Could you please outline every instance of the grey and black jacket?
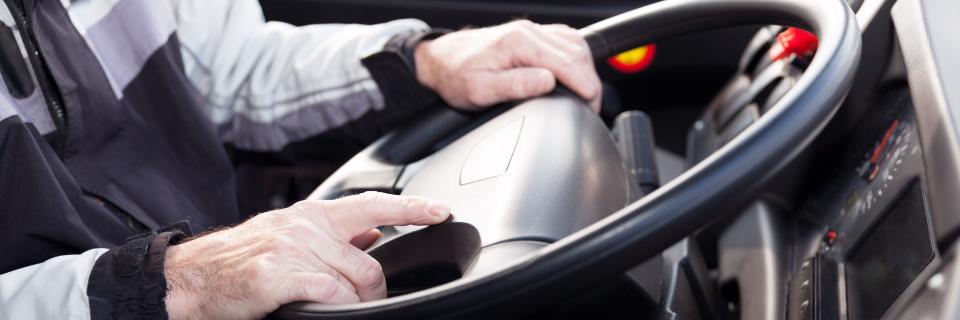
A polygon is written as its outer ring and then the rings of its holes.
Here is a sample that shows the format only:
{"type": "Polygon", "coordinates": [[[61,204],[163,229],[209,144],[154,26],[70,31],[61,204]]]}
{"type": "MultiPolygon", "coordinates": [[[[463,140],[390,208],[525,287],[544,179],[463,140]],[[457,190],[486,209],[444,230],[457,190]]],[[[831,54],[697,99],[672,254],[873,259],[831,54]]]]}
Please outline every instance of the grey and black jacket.
{"type": "Polygon", "coordinates": [[[377,25],[317,25],[297,27],[277,22],[265,22],[257,0],[0,0],[0,219],[0,319],[166,318],[164,306],[165,284],[162,273],[163,249],[187,233],[239,222],[233,167],[227,149],[241,153],[299,155],[311,154],[315,139],[335,140],[358,146],[371,141],[393,125],[420,114],[438,98],[415,82],[408,45],[428,31],[428,26],[418,20],[400,20],[377,25]]]}

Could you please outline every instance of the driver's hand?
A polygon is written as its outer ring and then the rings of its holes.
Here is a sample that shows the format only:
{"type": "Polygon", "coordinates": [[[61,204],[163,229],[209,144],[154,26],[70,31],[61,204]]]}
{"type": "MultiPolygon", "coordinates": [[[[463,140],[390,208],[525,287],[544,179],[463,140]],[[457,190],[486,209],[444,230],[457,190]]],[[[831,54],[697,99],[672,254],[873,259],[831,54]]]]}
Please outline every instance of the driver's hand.
{"type": "Polygon", "coordinates": [[[340,304],[386,298],[385,278],[378,262],[361,250],[374,242],[380,235],[375,227],[390,225],[425,225],[443,222],[450,214],[448,206],[429,200],[370,192],[331,201],[302,201],[288,208],[260,214],[237,226],[212,233],[169,248],[163,267],[169,289],[166,299],[166,306],[171,319],[241,319],[262,318],[283,304],[300,301],[340,304]]]}
{"type": "Polygon", "coordinates": [[[452,106],[466,110],[473,110],[505,101],[523,99],[538,96],[552,91],[558,81],[589,101],[595,111],[600,109],[601,85],[587,44],[577,31],[565,25],[539,25],[526,20],[519,20],[494,27],[464,30],[448,34],[431,41],[425,41],[416,48],[415,52],[417,77],[422,84],[434,90],[452,106]]]}

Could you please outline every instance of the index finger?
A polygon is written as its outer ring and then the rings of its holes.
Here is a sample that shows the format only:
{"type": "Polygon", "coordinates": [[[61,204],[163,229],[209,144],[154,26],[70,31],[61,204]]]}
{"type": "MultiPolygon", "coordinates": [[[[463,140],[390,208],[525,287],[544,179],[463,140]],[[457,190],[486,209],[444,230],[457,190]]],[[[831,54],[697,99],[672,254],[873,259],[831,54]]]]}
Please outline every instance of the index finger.
{"type": "Polygon", "coordinates": [[[375,192],[367,192],[362,194],[326,201],[312,201],[305,205],[312,207],[316,207],[321,214],[307,214],[309,219],[324,218],[329,225],[329,230],[338,236],[341,240],[348,241],[375,228],[382,226],[417,225],[429,225],[444,222],[450,215],[450,207],[436,201],[414,197],[393,195],[375,192]]]}

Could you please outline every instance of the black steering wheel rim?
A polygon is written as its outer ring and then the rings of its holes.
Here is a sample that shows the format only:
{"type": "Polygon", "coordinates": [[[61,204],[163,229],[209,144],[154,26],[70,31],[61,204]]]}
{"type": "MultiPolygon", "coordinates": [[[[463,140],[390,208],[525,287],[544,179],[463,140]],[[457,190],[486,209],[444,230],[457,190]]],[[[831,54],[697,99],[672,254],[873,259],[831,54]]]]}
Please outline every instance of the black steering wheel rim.
{"type": "Polygon", "coordinates": [[[817,35],[819,42],[818,52],[795,85],[778,103],[736,138],[674,180],[654,192],[596,223],[546,247],[502,270],[471,279],[461,279],[429,289],[383,300],[347,305],[293,304],[282,307],[272,316],[288,319],[374,318],[456,318],[483,313],[488,315],[511,310],[530,300],[517,297],[537,297],[543,300],[576,292],[604,281],[655,255],[718,217],[718,213],[737,207],[753,197],[770,175],[788,163],[805,147],[827,123],[842,102],[852,82],[860,58],[860,32],[853,13],[843,0],[668,0],[637,9],[600,22],[581,30],[597,59],[666,37],[723,27],[753,24],[781,24],[802,27],[817,35]]]}

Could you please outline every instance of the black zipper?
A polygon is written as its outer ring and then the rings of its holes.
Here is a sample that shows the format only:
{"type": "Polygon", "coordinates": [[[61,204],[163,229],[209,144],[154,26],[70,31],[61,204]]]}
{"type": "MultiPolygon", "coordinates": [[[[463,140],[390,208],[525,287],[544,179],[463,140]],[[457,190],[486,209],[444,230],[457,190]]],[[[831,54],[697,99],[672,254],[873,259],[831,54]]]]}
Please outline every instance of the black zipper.
{"type": "MultiPolygon", "coordinates": [[[[35,35],[23,5],[23,0],[3,0],[15,17],[22,40],[39,86],[56,129],[55,133],[47,139],[62,158],[65,146],[68,127],[67,122],[67,115],[59,88],[53,80],[52,74],[38,49],[35,35]]],[[[121,208],[110,201],[100,196],[84,190],[82,194],[115,215],[136,233],[151,230],[121,208]]]]}
{"type": "MultiPolygon", "coordinates": [[[[3,0],[15,17],[23,44],[27,52],[28,59],[34,69],[34,73],[57,131],[48,140],[62,158],[67,132],[67,115],[59,89],[53,79],[52,74],[46,64],[36,44],[36,37],[31,27],[29,19],[23,6],[23,0],[3,0]]],[[[134,232],[141,232],[151,230],[124,210],[110,201],[98,195],[84,190],[82,194],[115,215],[134,232]]]]}
{"type": "Polygon", "coordinates": [[[43,58],[40,53],[36,43],[36,38],[23,5],[23,0],[5,0],[7,6],[14,15],[18,25],[22,40],[26,49],[28,58],[34,70],[34,74],[40,87],[51,117],[56,128],[51,144],[62,157],[67,133],[67,115],[59,90],[52,79],[52,75],[43,58]]]}

